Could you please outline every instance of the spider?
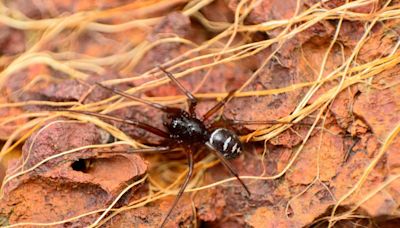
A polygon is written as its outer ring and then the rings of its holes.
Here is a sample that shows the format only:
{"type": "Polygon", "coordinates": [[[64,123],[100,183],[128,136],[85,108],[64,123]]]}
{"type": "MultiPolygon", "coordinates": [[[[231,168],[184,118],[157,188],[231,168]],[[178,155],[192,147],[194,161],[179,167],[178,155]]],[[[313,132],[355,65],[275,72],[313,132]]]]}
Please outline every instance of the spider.
{"type": "MultiPolygon", "coordinates": [[[[179,200],[182,196],[193,174],[194,162],[194,149],[200,146],[206,146],[221,162],[225,167],[238,181],[249,197],[251,193],[246,185],[240,178],[238,174],[228,160],[236,158],[243,152],[243,146],[236,133],[229,129],[216,126],[215,121],[207,124],[207,120],[222,108],[235,94],[236,90],[229,92],[227,96],[204,114],[202,117],[198,117],[195,112],[198,99],[191,93],[169,72],[159,66],[158,68],[166,74],[174,85],[187,97],[189,103],[189,107],[188,111],[178,108],[169,107],[133,96],[115,88],[110,88],[99,83],[96,84],[104,89],[121,96],[147,105],[162,111],[167,114],[164,125],[168,131],[165,131],[139,121],[123,119],[103,114],[85,111],[69,110],[64,111],[79,113],[133,125],[159,136],[165,139],[167,146],[160,145],[150,149],[141,150],[140,152],[163,153],[170,151],[177,147],[182,147],[186,153],[188,166],[189,170],[184,180],[172,205],[165,216],[160,226],[164,226],[173,210],[177,205],[179,200]]],[[[239,123],[239,121],[231,121],[231,123],[239,123]]]]}

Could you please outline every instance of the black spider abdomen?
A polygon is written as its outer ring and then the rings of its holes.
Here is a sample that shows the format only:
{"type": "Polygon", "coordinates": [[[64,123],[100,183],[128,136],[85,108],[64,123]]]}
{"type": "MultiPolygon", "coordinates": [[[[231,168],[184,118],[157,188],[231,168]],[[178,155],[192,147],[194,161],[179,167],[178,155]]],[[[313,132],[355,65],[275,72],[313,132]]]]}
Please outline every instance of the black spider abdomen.
{"type": "Polygon", "coordinates": [[[227,129],[223,128],[218,128],[212,132],[208,141],[211,146],[223,154],[225,158],[230,159],[232,159],[238,157],[241,153],[243,149],[242,143],[241,142],[235,133],[232,132],[227,129]]]}
{"type": "Polygon", "coordinates": [[[166,127],[168,128],[171,138],[175,139],[184,143],[197,143],[195,142],[203,143],[207,141],[208,137],[208,132],[204,124],[200,120],[187,116],[182,115],[177,117],[172,118],[170,122],[166,127]]]}

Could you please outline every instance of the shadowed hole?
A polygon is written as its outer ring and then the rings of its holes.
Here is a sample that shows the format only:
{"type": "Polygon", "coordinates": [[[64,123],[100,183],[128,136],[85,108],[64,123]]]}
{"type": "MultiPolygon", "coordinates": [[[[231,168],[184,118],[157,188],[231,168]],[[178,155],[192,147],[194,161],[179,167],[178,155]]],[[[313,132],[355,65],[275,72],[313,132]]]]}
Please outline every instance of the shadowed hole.
{"type": "Polygon", "coordinates": [[[90,159],[79,159],[71,164],[71,168],[76,171],[79,171],[84,173],[88,173],[91,167],[91,164],[94,162],[90,159]]]}

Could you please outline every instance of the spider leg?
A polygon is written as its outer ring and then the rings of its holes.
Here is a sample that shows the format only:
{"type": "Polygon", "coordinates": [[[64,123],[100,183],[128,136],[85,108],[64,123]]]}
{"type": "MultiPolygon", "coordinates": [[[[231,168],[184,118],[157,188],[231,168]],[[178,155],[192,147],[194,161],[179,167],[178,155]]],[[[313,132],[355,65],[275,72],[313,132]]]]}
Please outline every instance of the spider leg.
{"type": "Polygon", "coordinates": [[[269,120],[263,120],[257,121],[259,120],[254,121],[244,120],[240,120],[230,119],[224,118],[224,122],[225,121],[229,124],[233,124],[250,125],[266,125],[283,124],[288,124],[305,125],[310,125],[312,124],[304,123],[295,123],[288,121],[269,120]]]}
{"type": "Polygon", "coordinates": [[[190,180],[193,173],[194,164],[193,159],[193,153],[191,149],[189,148],[187,150],[186,149],[187,155],[189,170],[181,187],[180,188],[178,193],[172,205],[164,219],[160,226],[161,227],[163,227],[166,223],[168,219],[173,210],[176,206],[178,202],[182,196],[190,180]]]}
{"type": "Polygon", "coordinates": [[[120,118],[98,113],[86,111],[72,110],[58,110],[61,111],[76,113],[92,116],[115,121],[124,123],[135,126],[142,129],[147,131],[164,138],[169,138],[169,133],[165,132],[162,130],[152,126],[145,123],[133,120],[122,119],[120,118]]]}
{"type": "Polygon", "coordinates": [[[175,152],[173,149],[168,146],[163,147],[161,146],[158,147],[148,148],[135,149],[119,150],[95,151],[97,152],[95,153],[115,153],[130,154],[141,153],[152,154],[167,153],[171,152],[175,152]]]}
{"type": "Polygon", "coordinates": [[[235,176],[237,179],[250,197],[251,193],[248,188],[245,184],[240,178],[237,172],[231,164],[226,159],[220,152],[215,149],[214,148],[212,145],[207,142],[208,143],[205,143],[208,148],[216,155],[225,167],[231,174],[231,175],[235,176]]]}
{"type": "Polygon", "coordinates": [[[163,67],[159,66],[157,67],[166,74],[169,78],[178,88],[182,93],[184,93],[189,100],[189,113],[193,116],[191,117],[195,117],[195,109],[198,102],[197,98],[180,83],[173,75],[173,74],[167,71],[163,67]]]}
{"type": "Polygon", "coordinates": [[[175,108],[173,108],[166,106],[162,105],[158,103],[153,102],[137,97],[131,95],[121,90],[115,88],[111,88],[103,85],[99,83],[95,83],[99,86],[104,89],[112,92],[128,99],[132,100],[148,105],[152,107],[160,110],[167,113],[176,113],[179,111],[175,108]]]}
{"type": "Polygon", "coordinates": [[[206,120],[222,108],[232,97],[235,94],[236,90],[233,90],[228,93],[228,94],[224,99],[219,102],[213,107],[203,115],[202,120],[204,121],[206,120]]]}

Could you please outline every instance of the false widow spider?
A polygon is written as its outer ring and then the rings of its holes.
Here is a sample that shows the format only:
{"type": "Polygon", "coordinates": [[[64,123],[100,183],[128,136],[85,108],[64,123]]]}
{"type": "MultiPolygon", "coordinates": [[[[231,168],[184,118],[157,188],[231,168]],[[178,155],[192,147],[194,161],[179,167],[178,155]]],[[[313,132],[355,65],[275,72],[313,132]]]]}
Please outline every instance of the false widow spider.
{"type": "MultiPolygon", "coordinates": [[[[178,108],[169,107],[133,96],[115,88],[110,88],[99,83],[96,84],[104,89],[128,99],[142,103],[162,111],[167,114],[167,119],[164,124],[168,132],[139,121],[123,119],[107,115],[87,111],[69,110],[64,111],[84,114],[115,121],[120,122],[138,127],[161,137],[165,139],[167,146],[158,146],[154,148],[138,150],[135,152],[162,153],[169,152],[174,148],[183,147],[186,153],[189,170],[185,178],[171,207],[167,213],[160,227],[164,226],[173,210],[182,196],[193,174],[194,162],[194,149],[204,145],[217,156],[226,169],[237,179],[249,197],[251,194],[247,186],[240,178],[238,174],[228,160],[236,158],[240,155],[243,150],[243,146],[236,133],[226,128],[219,127],[215,125],[216,121],[207,124],[207,120],[222,108],[232,97],[237,90],[230,91],[227,96],[208,111],[200,118],[195,114],[196,106],[198,101],[196,97],[187,90],[172,74],[159,66],[158,68],[166,74],[174,85],[186,96],[189,102],[189,111],[178,108]]],[[[231,123],[239,123],[233,121],[231,123]]]]}

